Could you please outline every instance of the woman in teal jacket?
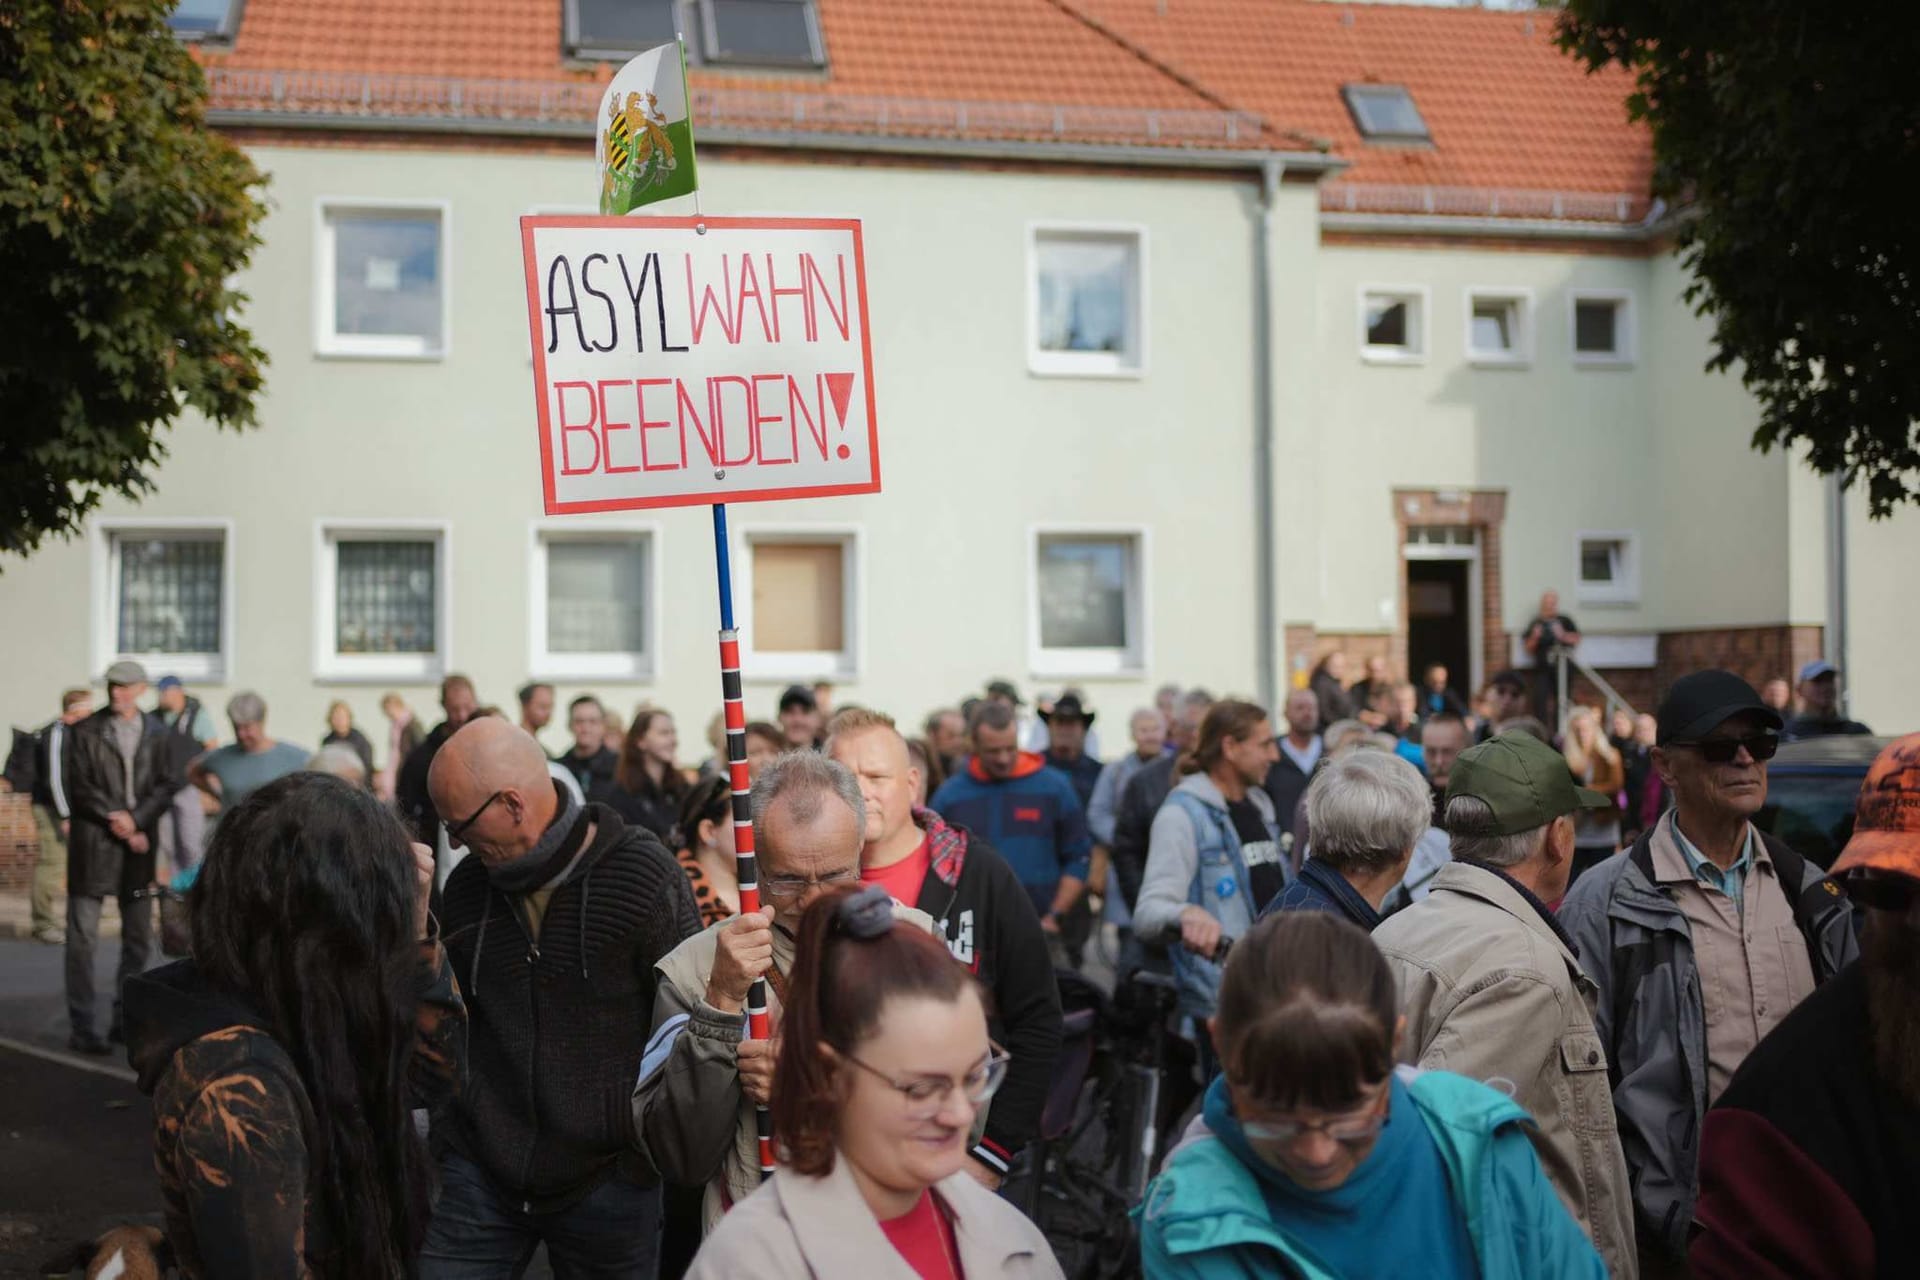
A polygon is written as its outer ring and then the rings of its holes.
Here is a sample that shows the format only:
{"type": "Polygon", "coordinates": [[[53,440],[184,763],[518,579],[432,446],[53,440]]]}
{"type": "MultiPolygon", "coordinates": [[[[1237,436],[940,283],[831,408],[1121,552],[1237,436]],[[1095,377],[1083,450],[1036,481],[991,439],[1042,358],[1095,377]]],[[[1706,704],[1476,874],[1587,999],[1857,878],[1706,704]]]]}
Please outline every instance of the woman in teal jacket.
{"type": "Polygon", "coordinates": [[[1137,1210],[1147,1277],[1294,1277],[1300,1280],[1349,1280],[1416,1275],[1433,1280],[1606,1280],[1605,1266],[1544,1175],[1524,1131],[1527,1113],[1494,1089],[1450,1073],[1395,1069],[1401,1026],[1393,977],[1367,934],[1342,919],[1322,913],[1284,913],[1262,920],[1234,949],[1222,979],[1217,1013],[1209,1025],[1224,1068],[1207,1092],[1203,1111],[1137,1210]]]}

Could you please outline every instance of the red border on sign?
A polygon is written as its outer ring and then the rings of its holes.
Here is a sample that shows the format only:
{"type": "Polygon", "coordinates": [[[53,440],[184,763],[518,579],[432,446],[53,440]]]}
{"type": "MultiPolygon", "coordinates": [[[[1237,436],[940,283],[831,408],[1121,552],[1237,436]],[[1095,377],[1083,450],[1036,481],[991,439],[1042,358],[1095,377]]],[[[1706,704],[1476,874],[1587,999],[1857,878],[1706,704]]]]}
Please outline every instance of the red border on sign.
{"type": "Polygon", "coordinates": [[[536,400],[544,510],[549,515],[647,509],[725,503],[838,496],[879,492],[881,484],[873,363],[861,222],[857,219],[724,217],[613,217],[582,215],[525,215],[520,218],[536,400]],[[850,232],[856,264],[868,422],[869,477],[859,483],[735,491],[720,489],[663,496],[560,502],[555,495],[543,316],[533,234],[539,228],[633,228],[637,225],[662,229],[825,230],[850,232]]]}

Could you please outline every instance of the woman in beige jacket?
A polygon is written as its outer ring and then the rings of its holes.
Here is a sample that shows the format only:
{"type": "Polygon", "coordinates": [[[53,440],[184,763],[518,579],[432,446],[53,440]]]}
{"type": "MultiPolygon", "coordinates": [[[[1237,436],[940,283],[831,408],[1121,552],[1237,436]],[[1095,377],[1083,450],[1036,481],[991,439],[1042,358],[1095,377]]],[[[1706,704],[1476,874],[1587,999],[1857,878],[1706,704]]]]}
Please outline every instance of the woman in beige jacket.
{"type": "Polygon", "coordinates": [[[776,1176],[727,1214],[696,1257],[688,1279],[857,1276],[864,1280],[984,1280],[997,1276],[1052,1280],[1063,1275],[1044,1237],[1028,1219],[965,1173],[974,1117],[1003,1079],[1008,1058],[988,1041],[984,1008],[974,980],[938,940],[914,927],[898,927],[886,890],[873,886],[822,897],[801,920],[770,1104],[783,1162],[776,1176]]]}

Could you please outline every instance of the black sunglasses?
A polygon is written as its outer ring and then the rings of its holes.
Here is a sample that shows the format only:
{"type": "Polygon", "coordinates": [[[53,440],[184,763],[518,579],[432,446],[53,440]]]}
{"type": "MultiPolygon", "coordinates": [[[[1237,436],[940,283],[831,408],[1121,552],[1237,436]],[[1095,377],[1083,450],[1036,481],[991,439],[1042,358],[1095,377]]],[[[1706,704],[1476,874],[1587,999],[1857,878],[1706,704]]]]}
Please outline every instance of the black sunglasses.
{"type": "Polygon", "coordinates": [[[503,790],[494,793],[472,814],[462,821],[447,825],[446,832],[450,847],[463,847],[465,834],[494,803],[502,798],[507,793],[503,790]]]}
{"type": "Polygon", "coordinates": [[[1863,907],[1895,913],[1906,913],[1920,894],[1920,880],[1901,874],[1875,874],[1864,868],[1857,868],[1838,878],[1838,882],[1850,900],[1863,907]]]}
{"type": "Polygon", "coordinates": [[[1711,739],[1689,742],[1678,742],[1670,745],[1698,751],[1704,760],[1717,764],[1731,763],[1743,746],[1755,761],[1764,761],[1772,758],[1777,752],[1780,745],[1779,735],[1771,730],[1746,737],[1711,739]]]}

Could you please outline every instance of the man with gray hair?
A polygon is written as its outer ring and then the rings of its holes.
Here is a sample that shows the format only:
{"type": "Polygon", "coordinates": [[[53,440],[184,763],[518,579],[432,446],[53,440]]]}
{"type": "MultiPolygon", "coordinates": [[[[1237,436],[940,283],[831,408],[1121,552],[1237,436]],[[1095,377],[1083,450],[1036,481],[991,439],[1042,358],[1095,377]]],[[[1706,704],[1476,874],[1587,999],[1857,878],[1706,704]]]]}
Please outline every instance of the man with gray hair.
{"type": "Polygon", "coordinates": [[[1575,948],[1546,904],[1565,894],[1572,863],[1576,812],[1611,808],[1612,798],[1576,786],[1561,754],[1527,734],[1504,734],[1461,753],[1452,766],[1444,813],[1453,860],[1440,869],[1426,898],[1380,924],[1373,937],[1397,976],[1405,1025],[1405,1054],[1423,1068],[1447,1070],[1488,1082],[1508,1093],[1535,1118],[1528,1132],[1545,1172],[1570,1212],[1580,1221],[1616,1279],[1637,1277],[1632,1191],[1614,1114],[1606,1056],[1590,1005],[1598,989],[1581,968],[1575,948]]]}
{"type": "Polygon", "coordinates": [[[1400,756],[1362,749],[1331,760],[1316,773],[1304,796],[1314,844],[1297,877],[1261,912],[1312,910],[1333,913],[1370,932],[1379,925],[1381,900],[1401,881],[1415,845],[1431,824],[1428,788],[1418,770],[1400,756]]]}
{"type": "MultiPolygon", "coordinates": [[[[795,932],[805,908],[833,888],[858,886],[866,826],[865,805],[858,780],[844,765],[809,748],[778,756],[753,779],[751,806],[763,909],[729,918],[684,941],[656,965],[653,1031],[631,1103],[634,1132],[660,1174],[671,1183],[706,1188],[703,1218],[709,1233],[723,1214],[761,1184],[754,1107],[769,1102],[774,1060],[772,1042],[745,1040],[747,995],[755,979],[766,977],[769,1015],[778,1023],[783,982],[795,963],[795,932]]],[[[932,931],[931,919],[917,910],[896,905],[895,913],[932,931]]]]}
{"type": "Polygon", "coordinates": [[[190,767],[189,780],[219,802],[221,811],[232,809],[261,787],[283,776],[306,769],[309,753],[297,745],[272,739],[265,730],[266,704],[256,692],[244,691],[235,694],[227,703],[227,714],[233,728],[235,741],[203,754],[190,767]]]}

